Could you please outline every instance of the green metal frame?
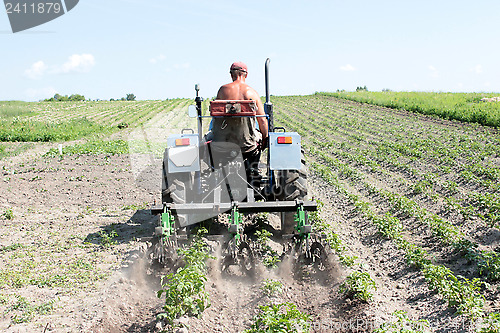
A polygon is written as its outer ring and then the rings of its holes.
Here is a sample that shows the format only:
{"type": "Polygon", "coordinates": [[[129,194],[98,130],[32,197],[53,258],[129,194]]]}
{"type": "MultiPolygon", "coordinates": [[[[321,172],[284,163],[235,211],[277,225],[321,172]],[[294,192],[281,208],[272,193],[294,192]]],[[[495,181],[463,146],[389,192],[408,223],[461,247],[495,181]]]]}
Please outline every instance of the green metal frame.
{"type": "Polygon", "coordinates": [[[243,216],[242,215],[239,211],[237,205],[233,205],[231,212],[231,223],[229,226],[228,230],[232,233],[237,244],[238,244],[241,238],[240,229],[240,223],[242,223],[243,216]]]}
{"type": "Polygon", "coordinates": [[[174,225],[175,221],[175,219],[173,215],[170,210],[166,207],[165,206],[164,211],[161,215],[161,237],[164,238],[169,239],[171,235],[173,235],[175,231],[174,225]]]}
{"type": "Polygon", "coordinates": [[[297,232],[298,232],[300,237],[304,238],[308,238],[310,237],[311,229],[311,225],[309,224],[306,211],[304,209],[303,203],[300,203],[297,207],[297,211],[294,216],[295,221],[297,224],[295,228],[297,232]]]}

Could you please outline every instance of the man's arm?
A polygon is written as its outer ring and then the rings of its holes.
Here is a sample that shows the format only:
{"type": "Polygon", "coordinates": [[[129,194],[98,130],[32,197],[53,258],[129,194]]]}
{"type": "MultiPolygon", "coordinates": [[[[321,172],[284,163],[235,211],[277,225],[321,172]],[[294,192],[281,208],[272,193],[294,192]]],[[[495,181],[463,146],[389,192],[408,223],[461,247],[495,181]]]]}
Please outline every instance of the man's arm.
{"type": "MultiPolygon", "coordinates": [[[[251,89],[250,88],[249,95],[250,99],[254,100],[256,103],[258,108],[256,114],[258,115],[265,116],[265,114],[264,107],[259,95],[258,94],[255,90],[251,89]]],[[[268,136],[268,122],[266,117],[256,117],[261,132],[263,137],[263,142],[268,136]]]]}

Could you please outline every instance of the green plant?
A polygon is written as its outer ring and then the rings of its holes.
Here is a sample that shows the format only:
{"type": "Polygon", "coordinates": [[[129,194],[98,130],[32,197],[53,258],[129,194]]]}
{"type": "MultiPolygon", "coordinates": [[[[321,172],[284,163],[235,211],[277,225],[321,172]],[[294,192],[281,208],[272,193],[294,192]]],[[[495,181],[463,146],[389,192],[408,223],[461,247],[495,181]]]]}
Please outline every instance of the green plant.
{"type": "Polygon", "coordinates": [[[81,138],[94,133],[102,133],[107,131],[107,128],[91,121],[86,118],[74,119],[58,122],[48,122],[37,121],[27,118],[25,119],[15,118],[12,120],[0,120],[0,141],[21,142],[45,142],[58,141],[62,140],[67,141],[81,138]]]}
{"type": "Polygon", "coordinates": [[[262,286],[260,288],[263,292],[266,295],[270,297],[278,293],[283,292],[282,291],[284,287],[282,282],[276,280],[270,279],[265,279],[263,282],[262,286]]]}
{"type": "Polygon", "coordinates": [[[326,236],[326,241],[330,247],[337,254],[342,265],[349,267],[353,266],[357,257],[355,256],[349,256],[345,254],[347,249],[340,238],[338,234],[334,233],[334,232],[329,224],[320,217],[320,211],[324,205],[322,201],[318,199],[316,201],[318,205],[318,211],[312,212],[309,215],[309,220],[315,230],[322,233],[326,236]]]}
{"type": "Polygon", "coordinates": [[[388,213],[381,217],[375,216],[373,219],[374,224],[377,225],[379,232],[384,236],[390,239],[400,238],[400,234],[403,229],[403,226],[399,219],[396,218],[388,213]]]}
{"type": "Polygon", "coordinates": [[[431,189],[432,188],[432,184],[427,180],[422,180],[413,185],[413,190],[415,194],[420,194],[425,193],[431,189]]]}
{"type": "Polygon", "coordinates": [[[448,302],[448,306],[456,308],[459,314],[465,314],[472,320],[476,320],[482,316],[484,303],[484,297],[478,293],[484,283],[477,278],[470,280],[460,276],[458,277],[453,274],[449,269],[441,265],[435,265],[429,264],[424,267],[423,272],[431,290],[435,290],[442,295],[448,302]]]}
{"type": "MultiPolygon", "coordinates": [[[[128,153],[129,149],[128,143],[123,140],[112,140],[108,141],[102,140],[94,140],[86,143],[70,146],[64,147],[63,152],[63,156],[68,155],[95,155],[99,154],[116,155],[128,153]]],[[[53,148],[48,151],[43,157],[56,157],[60,155],[58,149],[53,148]]]]}
{"type": "Polygon", "coordinates": [[[391,314],[397,318],[395,322],[388,323],[384,323],[378,328],[373,331],[375,333],[428,333],[433,331],[430,328],[427,320],[421,320],[415,321],[409,318],[405,311],[398,310],[391,314]]]}
{"type": "Polygon", "coordinates": [[[10,220],[14,219],[15,216],[14,215],[12,208],[8,208],[3,214],[3,217],[8,220],[10,220]]]}
{"type": "Polygon", "coordinates": [[[33,319],[35,315],[42,315],[51,313],[54,309],[55,300],[44,303],[38,305],[34,305],[30,303],[27,299],[21,296],[17,295],[16,297],[17,299],[16,303],[9,307],[8,312],[15,312],[11,318],[13,323],[24,323],[29,322],[33,319]]]}
{"type": "Polygon", "coordinates": [[[500,122],[499,109],[498,103],[477,103],[477,101],[483,97],[492,97],[495,95],[489,94],[465,93],[437,93],[415,92],[370,92],[358,88],[356,92],[319,93],[320,95],[329,96],[388,107],[421,113],[435,115],[447,119],[454,119],[466,122],[477,122],[483,125],[490,126],[499,126],[500,122]]]}
{"type": "Polygon", "coordinates": [[[109,231],[107,231],[103,230],[99,231],[100,243],[103,247],[109,247],[117,244],[117,240],[113,240],[118,236],[117,232],[113,229],[109,231]]]}
{"type": "Polygon", "coordinates": [[[276,268],[278,263],[280,262],[279,255],[275,250],[273,250],[269,244],[271,234],[269,231],[262,229],[264,230],[258,230],[254,233],[257,238],[256,242],[258,251],[262,257],[263,264],[268,268],[273,269],[271,268],[276,268]]]}
{"type": "Polygon", "coordinates": [[[301,333],[310,331],[309,317],[310,316],[299,311],[293,303],[282,303],[280,304],[272,304],[259,307],[260,311],[254,318],[250,329],[243,332],[248,333],[259,333],[264,332],[281,333],[301,333]]]}
{"type": "Polygon", "coordinates": [[[480,333],[500,333],[500,313],[491,313],[483,320],[482,327],[475,332],[480,333]]]}
{"type": "Polygon", "coordinates": [[[204,310],[210,306],[208,294],[205,290],[206,274],[206,260],[213,257],[209,256],[207,245],[203,242],[202,235],[206,233],[206,229],[201,228],[188,248],[178,250],[182,257],[185,265],[178,269],[176,273],[171,273],[161,278],[162,289],[157,292],[158,299],[165,295],[165,304],[162,308],[166,311],[159,314],[156,318],[165,320],[171,325],[173,325],[174,320],[184,315],[195,316],[200,316],[204,310]]]}
{"type": "Polygon", "coordinates": [[[366,301],[370,300],[373,296],[373,291],[376,290],[376,286],[375,282],[367,272],[363,272],[356,270],[347,276],[346,280],[341,284],[340,289],[341,293],[346,293],[352,296],[361,300],[366,301]]]}
{"type": "Polygon", "coordinates": [[[139,210],[143,210],[147,208],[149,204],[150,203],[145,202],[141,204],[136,204],[126,205],[122,207],[122,210],[132,210],[136,211],[139,210]]]}
{"type": "Polygon", "coordinates": [[[14,244],[6,246],[1,247],[0,249],[0,253],[5,252],[14,251],[18,249],[21,249],[25,247],[23,244],[19,243],[14,243],[14,244]]]}

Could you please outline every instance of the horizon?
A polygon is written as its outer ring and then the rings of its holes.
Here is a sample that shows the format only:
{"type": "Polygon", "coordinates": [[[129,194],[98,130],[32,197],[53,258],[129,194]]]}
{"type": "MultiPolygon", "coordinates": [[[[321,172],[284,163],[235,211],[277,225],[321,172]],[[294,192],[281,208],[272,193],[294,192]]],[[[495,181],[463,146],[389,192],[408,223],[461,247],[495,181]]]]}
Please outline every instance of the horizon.
{"type": "MultiPolygon", "coordinates": [[[[86,97],[85,101],[61,101],[67,103],[72,102],[95,102],[99,101],[108,102],[112,101],[115,102],[127,102],[150,101],[163,101],[177,99],[194,99],[195,95],[191,98],[187,97],[178,97],[150,99],[145,99],[137,98],[133,101],[121,100],[117,98],[112,97],[108,99],[90,99],[86,97]]],[[[436,91],[411,91],[407,90],[399,91],[390,90],[387,92],[396,93],[425,93],[448,94],[486,94],[490,95],[495,94],[500,94],[499,92],[489,92],[485,91],[475,92],[466,92],[436,91]]],[[[310,96],[318,94],[325,94],[334,93],[338,91],[318,91],[308,94],[279,95],[274,94],[270,94],[270,97],[283,97],[306,96],[310,96]]],[[[45,102],[50,103],[54,102],[57,103],[62,103],[59,101],[43,101],[54,96],[48,96],[48,97],[35,101],[13,100],[0,100],[0,102],[12,102],[35,103],[45,102]]],[[[339,90],[338,92],[356,93],[356,90],[353,91],[349,90],[339,90]]],[[[206,97],[200,96],[206,100],[210,100],[215,99],[215,95],[211,97],[206,97]]],[[[375,91],[368,90],[367,92],[385,92],[381,90],[375,91]]],[[[265,98],[265,95],[262,95],[261,98],[265,98]]],[[[64,94],[70,96],[73,94],[64,94]]]]}

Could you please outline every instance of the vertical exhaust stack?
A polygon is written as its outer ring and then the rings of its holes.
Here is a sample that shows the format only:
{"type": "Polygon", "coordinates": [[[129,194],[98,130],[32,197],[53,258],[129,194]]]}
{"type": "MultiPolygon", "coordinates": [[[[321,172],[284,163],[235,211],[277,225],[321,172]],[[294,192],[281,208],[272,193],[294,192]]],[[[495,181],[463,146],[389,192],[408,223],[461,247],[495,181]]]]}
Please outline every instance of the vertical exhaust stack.
{"type": "Polygon", "coordinates": [[[270,100],[269,78],[269,66],[270,60],[268,57],[265,63],[265,81],[266,97],[266,101],[264,105],[265,112],[268,116],[269,117],[268,122],[269,120],[268,128],[269,126],[269,132],[273,132],[274,131],[273,110],[273,106],[270,100]]]}
{"type": "Polygon", "coordinates": [[[199,94],[200,88],[200,84],[195,84],[196,97],[195,99],[197,111],[198,128],[199,142],[202,142],[203,137],[202,132],[202,105],[203,99],[199,94]]]}
{"type": "MultiPolygon", "coordinates": [[[[273,110],[273,106],[270,100],[269,77],[269,65],[271,59],[267,58],[265,64],[265,83],[266,97],[266,101],[264,105],[264,110],[268,118],[268,133],[274,132],[273,110]]],[[[272,190],[274,187],[275,180],[272,173],[270,167],[269,162],[267,166],[267,170],[269,177],[269,185],[265,188],[265,192],[272,193],[272,190]]],[[[267,156],[267,160],[270,161],[270,143],[268,139],[267,156]]]]}

